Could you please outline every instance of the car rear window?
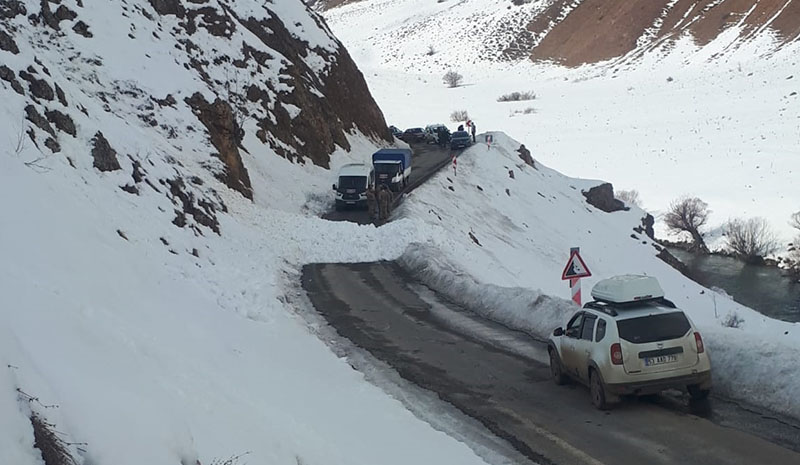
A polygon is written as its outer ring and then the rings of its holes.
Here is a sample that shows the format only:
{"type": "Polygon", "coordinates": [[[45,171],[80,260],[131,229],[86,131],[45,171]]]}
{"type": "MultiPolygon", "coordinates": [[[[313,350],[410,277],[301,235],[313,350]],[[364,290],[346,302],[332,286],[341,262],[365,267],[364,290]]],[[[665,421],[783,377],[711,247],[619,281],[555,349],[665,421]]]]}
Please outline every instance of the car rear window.
{"type": "Polygon", "coordinates": [[[630,342],[639,344],[674,339],[682,337],[690,330],[691,326],[685,315],[681,312],[673,312],[669,313],[653,315],[617,321],[620,338],[630,342]]]}

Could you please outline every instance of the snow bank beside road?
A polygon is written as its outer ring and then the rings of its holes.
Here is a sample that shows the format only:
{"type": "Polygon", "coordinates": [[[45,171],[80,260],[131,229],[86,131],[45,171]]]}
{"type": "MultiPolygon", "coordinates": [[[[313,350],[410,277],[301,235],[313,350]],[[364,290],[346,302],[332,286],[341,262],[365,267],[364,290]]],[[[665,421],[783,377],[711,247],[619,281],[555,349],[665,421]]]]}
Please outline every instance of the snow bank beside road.
{"type": "Polygon", "coordinates": [[[483,284],[478,282],[468,274],[459,271],[447,262],[435,248],[418,244],[412,244],[397,261],[424,284],[443,294],[455,302],[489,319],[526,333],[543,342],[553,329],[562,324],[565,318],[574,312],[574,305],[569,301],[546,295],[538,290],[520,287],[509,288],[491,284],[483,284]]]}
{"type": "Polygon", "coordinates": [[[656,257],[657,251],[649,237],[634,231],[645,212],[634,207],[627,211],[605,213],[588,204],[581,192],[601,182],[569,178],[538,163],[536,169],[522,163],[515,152],[520,144],[502,133],[495,133],[491,150],[481,143],[461,153],[456,174],[446,169],[410,195],[398,210],[398,216],[426,223],[433,231],[425,242],[408,247],[400,261],[422,281],[466,307],[506,325],[543,339],[577,307],[567,300],[570,296],[567,283],[560,278],[571,247],[578,245],[593,276],[582,281],[585,302],[594,283],[603,278],[628,273],[657,276],[668,297],[689,314],[702,333],[712,358],[716,392],[800,418],[800,399],[795,398],[800,375],[796,368],[800,351],[800,325],[770,319],[688,279],[656,257]],[[740,328],[723,327],[724,318],[734,313],[744,320],[740,328]]]}

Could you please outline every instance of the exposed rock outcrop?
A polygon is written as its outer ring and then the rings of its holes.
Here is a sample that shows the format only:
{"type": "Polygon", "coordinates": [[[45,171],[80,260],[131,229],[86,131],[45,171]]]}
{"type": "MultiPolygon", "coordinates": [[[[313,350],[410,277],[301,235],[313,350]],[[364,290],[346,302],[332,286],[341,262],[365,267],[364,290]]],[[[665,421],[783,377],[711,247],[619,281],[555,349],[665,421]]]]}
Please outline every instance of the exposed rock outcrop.
{"type": "Polygon", "coordinates": [[[20,77],[29,82],[29,89],[32,95],[36,98],[51,101],[56,97],[53,89],[48,82],[43,79],[38,79],[30,73],[24,70],[19,72],[20,77]]]}
{"type": "Polygon", "coordinates": [[[60,130],[74,137],[76,136],[76,128],[74,123],[72,119],[69,115],[63,113],[57,110],[50,110],[45,112],[45,117],[46,115],[48,121],[54,124],[60,130]]]}
{"type": "Polygon", "coordinates": [[[122,169],[116,155],[116,151],[112,148],[102,132],[98,131],[92,140],[93,147],[91,151],[91,154],[94,160],[93,166],[99,170],[104,172],[122,169]]]}
{"type": "Polygon", "coordinates": [[[597,186],[593,187],[587,191],[582,191],[582,193],[586,198],[588,203],[605,212],[613,212],[623,210],[628,210],[624,203],[614,197],[613,188],[612,184],[608,183],[604,183],[597,186]]]}
{"type": "Polygon", "coordinates": [[[4,50],[13,54],[19,54],[19,49],[16,43],[13,38],[4,30],[0,29],[0,50],[4,50]]]}
{"type": "Polygon", "coordinates": [[[174,15],[182,19],[185,15],[185,9],[180,0],[149,0],[151,6],[155,9],[158,14],[163,15],[174,15]]]}
{"type": "Polygon", "coordinates": [[[9,83],[14,91],[21,95],[25,95],[24,89],[20,83],[16,78],[16,76],[12,70],[8,66],[4,65],[0,65],[0,79],[9,83]]]}
{"type": "Polygon", "coordinates": [[[0,18],[11,19],[19,15],[27,15],[27,10],[24,5],[20,0],[5,0],[2,2],[0,2],[0,18]]]}
{"type": "Polygon", "coordinates": [[[49,123],[46,118],[41,115],[37,110],[35,106],[31,105],[28,105],[25,107],[26,119],[31,122],[37,127],[41,129],[49,134],[54,137],[55,135],[55,131],[49,123]]]}
{"type": "MultiPolygon", "coordinates": [[[[288,61],[284,73],[290,77],[290,82],[297,83],[307,82],[311,85],[294,85],[291,93],[280,93],[275,112],[276,121],[267,118],[260,120],[258,124],[261,129],[259,136],[264,143],[269,141],[268,134],[308,157],[317,165],[329,167],[329,156],[337,145],[349,150],[350,146],[344,133],[357,129],[368,136],[389,141],[386,125],[383,115],[369,92],[363,76],[344,47],[340,47],[327,73],[321,75],[310,68],[307,62],[310,52],[308,43],[298,39],[291,34],[277,15],[272,14],[270,18],[262,21],[238,18],[241,23],[269,47],[281,53],[288,61]],[[285,109],[290,105],[302,109],[298,114],[292,115],[285,109]],[[313,87],[325,95],[321,96],[313,87]]],[[[291,158],[279,142],[271,146],[281,155],[291,158]]],[[[248,97],[257,96],[259,90],[250,88],[248,97]]],[[[319,55],[328,56],[329,52],[322,50],[313,50],[319,55]]],[[[255,56],[257,60],[267,58],[255,56]]]]}
{"type": "Polygon", "coordinates": [[[186,102],[193,110],[198,118],[208,131],[212,143],[218,151],[218,156],[225,166],[225,171],[221,179],[229,187],[239,192],[247,198],[252,200],[253,196],[251,184],[248,173],[242,161],[238,146],[239,142],[241,129],[235,121],[233,111],[229,103],[218,98],[212,103],[207,102],[201,94],[195,93],[191,98],[187,98],[186,102]]]}
{"type": "Polygon", "coordinates": [[[732,26],[740,27],[740,39],[747,40],[769,29],[784,43],[796,40],[800,35],[800,2],[781,0],[745,0],[733,1],[703,0],[654,0],[643,2],[624,0],[556,0],[552,5],[528,24],[528,31],[540,39],[531,45],[531,57],[536,60],[552,60],[568,66],[577,66],[622,56],[643,44],[650,47],[688,35],[700,45],[708,44],[732,26]]]}

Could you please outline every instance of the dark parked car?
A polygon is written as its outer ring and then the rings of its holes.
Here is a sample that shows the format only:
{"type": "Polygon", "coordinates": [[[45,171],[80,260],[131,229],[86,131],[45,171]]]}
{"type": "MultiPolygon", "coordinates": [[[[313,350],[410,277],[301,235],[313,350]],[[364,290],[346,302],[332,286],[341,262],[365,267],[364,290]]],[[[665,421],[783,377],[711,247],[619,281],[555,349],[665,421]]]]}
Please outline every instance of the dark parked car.
{"type": "Polygon", "coordinates": [[[418,127],[416,128],[412,128],[406,129],[400,138],[406,142],[420,142],[425,140],[425,134],[423,128],[418,127]]]}
{"type": "Polygon", "coordinates": [[[403,132],[398,128],[396,126],[391,125],[389,128],[393,136],[398,138],[402,138],[402,136],[403,132]]]}
{"type": "Polygon", "coordinates": [[[465,131],[457,131],[452,134],[450,140],[450,145],[451,149],[455,149],[463,147],[469,147],[472,143],[472,139],[470,135],[465,131]]]}

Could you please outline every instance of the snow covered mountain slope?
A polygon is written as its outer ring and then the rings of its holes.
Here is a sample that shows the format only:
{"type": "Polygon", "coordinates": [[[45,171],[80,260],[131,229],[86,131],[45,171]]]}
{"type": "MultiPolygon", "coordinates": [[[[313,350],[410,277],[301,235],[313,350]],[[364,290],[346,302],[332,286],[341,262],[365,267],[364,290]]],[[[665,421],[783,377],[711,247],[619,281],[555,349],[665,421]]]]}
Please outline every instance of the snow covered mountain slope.
{"type": "MultiPolygon", "coordinates": [[[[447,121],[454,110],[466,110],[480,130],[501,130],[525,144],[537,159],[570,176],[605,179],[619,190],[638,190],[643,205],[658,218],[673,200],[683,195],[698,196],[710,205],[709,231],[711,246],[722,247],[718,228],[730,218],[764,216],[786,245],[797,233],[788,224],[791,213],[800,210],[800,184],[795,179],[800,171],[800,104],[799,76],[800,46],[797,41],[780,46],[770,34],[763,34],[731,47],[731,41],[739,36],[730,29],[701,48],[689,37],[680,38],[665,50],[651,49],[619,59],[574,69],[522,59],[507,64],[485,59],[484,46],[472,41],[481,36],[466,18],[473,17],[498,25],[507,8],[475,8],[479,0],[440,3],[405,0],[389,3],[376,0],[348,4],[325,12],[330,25],[353,54],[368,79],[372,91],[391,124],[407,127],[447,121]],[[441,77],[450,69],[463,75],[463,85],[448,89],[441,77]],[[502,95],[531,93],[517,100],[499,101],[502,95]],[[447,27],[435,27],[447,10],[447,27]]],[[[660,237],[667,234],[661,221],[655,225],[660,237]]]]}
{"type": "Polygon", "coordinates": [[[322,21],[299,0],[262,1],[142,0],[88,2],[76,0],[53,1],[4,1],[0,6],[0,199],[0,463],[4,465],[42,465],[31,417],[51,425],[78,465],[101,464],[205,465],[217,463],[330,464],[484,463],[468,447],[421,421],[335,354],[294,312],[292,273],[308,262],[377,260],[399,256],[410,241],[425,237],[408,223],[376,229],[341,223],[331,224],[313,216],[329,197],[331,174],[325,167],[363,159],[384,142],[385,123],[356,68],[322,21]]]}
{"type": "Polygon", "coordinates": [[[669,298],[689,314],[700,330],[712,357],[715,390],[728,396],[800,418],[800,403],[795,396],[800,377],[795,367],[800,351],[800,325],[770,319],[686,278],[657,257],[661,248],[646,235],[641,220],[648,214],[635,206],[629,210],[607,213],[589,205],[583,193],[600,182],[569,178],[539,163],[534,168],[523,163],[515,152],[520,143],[501,133],[492,133],[494,142],[490,148],[481,143],[459,156],[456,172],[445,170],[412,194],[397,216],[417,220],[432,228],[429,238],[408,248],[400,260],[418,277],[459,303],[497,321],[522,330],[542,340],[578,308],[569,301],[568,283],[560,278],[572,247],[578,246],[593,276],[582,280],[584,302],[588,300],[591,288],[598,280],[621,274],[645,274],[657,277],[669,298]],[[726,322],[735,314],[743,321],[739,327],[729,327],[726,322]]]}
{"type": "MultiPolygon", "coordinates": [[[[702,46],[726,35],[732,48],[764,35],[776,38],[775,49],[800,37],[800,2],[793,0],[656,0],[645,2],[632,2],[624,0],[459,0],[431,2],[422,0],[322,0],[312,3],[318,7],[330,10],[342,7],[380,13],[381,17],[407,15],[407,19],[385,33],[383,39],[395,44],[404,61],[414,58],[405,47],[407,42],[421,40],[438,48],[444,42],[455,42],[465,51],[471,52],[481,61],[514,61],[525,58],[555,62],[569,67],[622,57],[632,52],[641,53],[647,50],[669,49],[681,38],[688,38],[702,46]],[[445,41],[435,39],[441,36],[448,37],[445,41]]],[[[449,43],[441,49],[449,51],[449,43]]],[[[327,11],[333,16],[340,12],[327,11]]]]}

